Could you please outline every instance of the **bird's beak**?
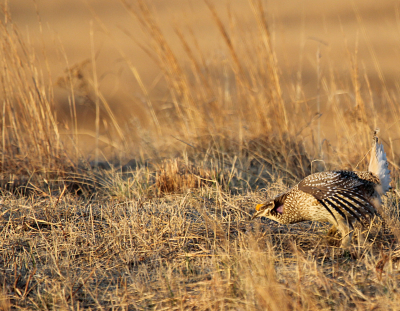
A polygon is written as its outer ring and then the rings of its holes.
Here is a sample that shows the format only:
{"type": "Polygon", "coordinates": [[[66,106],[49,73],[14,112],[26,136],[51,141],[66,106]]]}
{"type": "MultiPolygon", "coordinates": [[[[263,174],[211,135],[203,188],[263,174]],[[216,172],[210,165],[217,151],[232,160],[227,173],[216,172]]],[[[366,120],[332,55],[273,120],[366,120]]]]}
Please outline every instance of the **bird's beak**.
{"type": "Polygon", "coordinates": [[[260,209],[265,205],[263,204],[257,204],[256,209],[256,211],[260,211],[260,209]]]}
{"type": "Polygon", "coordinates": [[[258,217],[258,216],[262,211],[262,209],[261,208],[265,205],[263,204],[258,204],[255,209],[256,209],[256,211],[253,215],[251,219],[252,220],[253,220],[258,217]]]}

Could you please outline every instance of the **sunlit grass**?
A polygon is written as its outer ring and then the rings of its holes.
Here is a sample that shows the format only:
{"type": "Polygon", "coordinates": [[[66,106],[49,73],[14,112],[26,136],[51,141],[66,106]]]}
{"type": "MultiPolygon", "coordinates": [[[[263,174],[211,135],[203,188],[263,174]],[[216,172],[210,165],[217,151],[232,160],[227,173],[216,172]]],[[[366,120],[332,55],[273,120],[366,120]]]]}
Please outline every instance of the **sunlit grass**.
{"type": "MultiPolygon", "coordinates": [[[[154,309],[325,310],[372,309],[399,310],[399,203],[395,138],[399,136],[397,92],[374,93],[367,77],[361,77],[356,61],[350,69],[352,84],[336,79],[334,68],[318,79],[324,112],[331,115],[330,123],[317,126],[319,116],[314,99],[301,98],[302,91],[294,81],[288,86],[283,83],[261,2],[249,1],[258,26],[250,37],[242,38],[243,32],[223,23],[211,0],[205,3],[229,54],[222,64],[211,58],[181,28],[175,30],[191,64],[184,66],[170,46],[146,1],[139,0],[132,3],[123,2],[134,20],[138,20],[149,40],[141,45],[158,64],[169,91],[167,104],[159,106],[147,92],[147,86],[141,84],[146,111],[139,120],[133,111],[122,121],[117,119],[95,82],[95,70],[86,68],[88,63],[95,67],[95,56],[89,61],[70,67],[64,78],[57,82],[70,92],[70,114],[78,119],[80,103],[97,107],[97,130],[84,132],[96,140],[97,152],[85,153],[78,139],[82,133],[73,117],[66,133],[60,134],[52,86],[45,81],[46,69],[36,61],[35,52],[14,26],[9,16],[1,25],[2,32],[0,77],[2,86],[1,152],[1,283],[0,308],[5,309],[154,309]],[[386,227],[376,220],[367,230],[367,243],[361,246],[356,238],[350,251],[338,248],[338,237],[327,237],[328,224],[312,223],[284,226],[268,220],[248,221],[256,203],[283,191],[308,174],[325,169],[349,168],[362,170],[366,167],[371,134],[378,125],[380,129],[393,176],[393,190],[385,200],[386,227]]],[[[120,54],[140,85],[141,76],[127,56],[120,54]]]]}

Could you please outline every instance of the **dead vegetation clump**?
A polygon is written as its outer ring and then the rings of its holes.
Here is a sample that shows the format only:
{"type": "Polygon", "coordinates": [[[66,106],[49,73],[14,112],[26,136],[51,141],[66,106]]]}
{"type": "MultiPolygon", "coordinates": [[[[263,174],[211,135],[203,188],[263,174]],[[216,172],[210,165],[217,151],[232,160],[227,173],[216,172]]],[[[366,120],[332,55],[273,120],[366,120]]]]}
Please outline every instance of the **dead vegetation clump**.
{"type": "Polygon", "coordinates": [[[279,172],[285,174],[288,181],[292,180],[296,181],[303,178],[311,173],[311,156],[306,150],[304,143],[292,137],[286,135],[283,137],[274,137],[262,136],[251,140],[247,143],[246,152],[254,157],[252,165],[257,166],[263,165],[264,169],[272,173],[276,173],[279,172]]]}
{"type": "Polygon", "coordinates": [[[156,172],[155,183],[156,187],[160,193],[179,193],[186,189],[195,188],[200,188],[204,185],[210,184],[214,178],[212,172],[201,167],[197,167],[193,165],[188,165],[181,160],[177,159],[164,161],[156,172]]]}

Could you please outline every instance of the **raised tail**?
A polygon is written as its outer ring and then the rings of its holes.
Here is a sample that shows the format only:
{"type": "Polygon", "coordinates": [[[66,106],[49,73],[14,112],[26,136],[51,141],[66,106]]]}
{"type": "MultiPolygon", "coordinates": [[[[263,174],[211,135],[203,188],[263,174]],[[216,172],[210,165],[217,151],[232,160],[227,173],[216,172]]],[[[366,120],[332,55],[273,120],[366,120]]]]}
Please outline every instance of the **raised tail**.
{"type": "Polygon", "coordinates": [[[389,186],[391,179],[390,175],[390,171],[388,168],[388,164],[386,154],[383,146],[380,142],[379,144],[377,134],[380,130],[378,129],[374,131],[373,141],[373,145],[371,153],[371,157],[369,165],[369,171],[379,178],[381,184],[383,195],[389,190],[390,186],[389,186]]]}

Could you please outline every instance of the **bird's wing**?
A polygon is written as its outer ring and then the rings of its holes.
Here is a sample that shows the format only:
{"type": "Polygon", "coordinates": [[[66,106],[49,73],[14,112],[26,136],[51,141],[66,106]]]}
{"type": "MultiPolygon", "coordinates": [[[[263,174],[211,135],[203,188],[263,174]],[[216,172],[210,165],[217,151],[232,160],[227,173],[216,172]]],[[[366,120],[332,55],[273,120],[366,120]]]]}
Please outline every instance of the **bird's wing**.
{"type": "Polygon", "coordinates": [[[376,210],[372,205],[364,196],[362,189],[366,182],[358,177],[354,172],[348,171],[329,171],[310,175],[301,181],[298,185],[298,189],[312,195],[330,212],[334,210],[346,219],[348,214],[360,221],[367,220],[367,215],[376,215],[376,210]]]}

